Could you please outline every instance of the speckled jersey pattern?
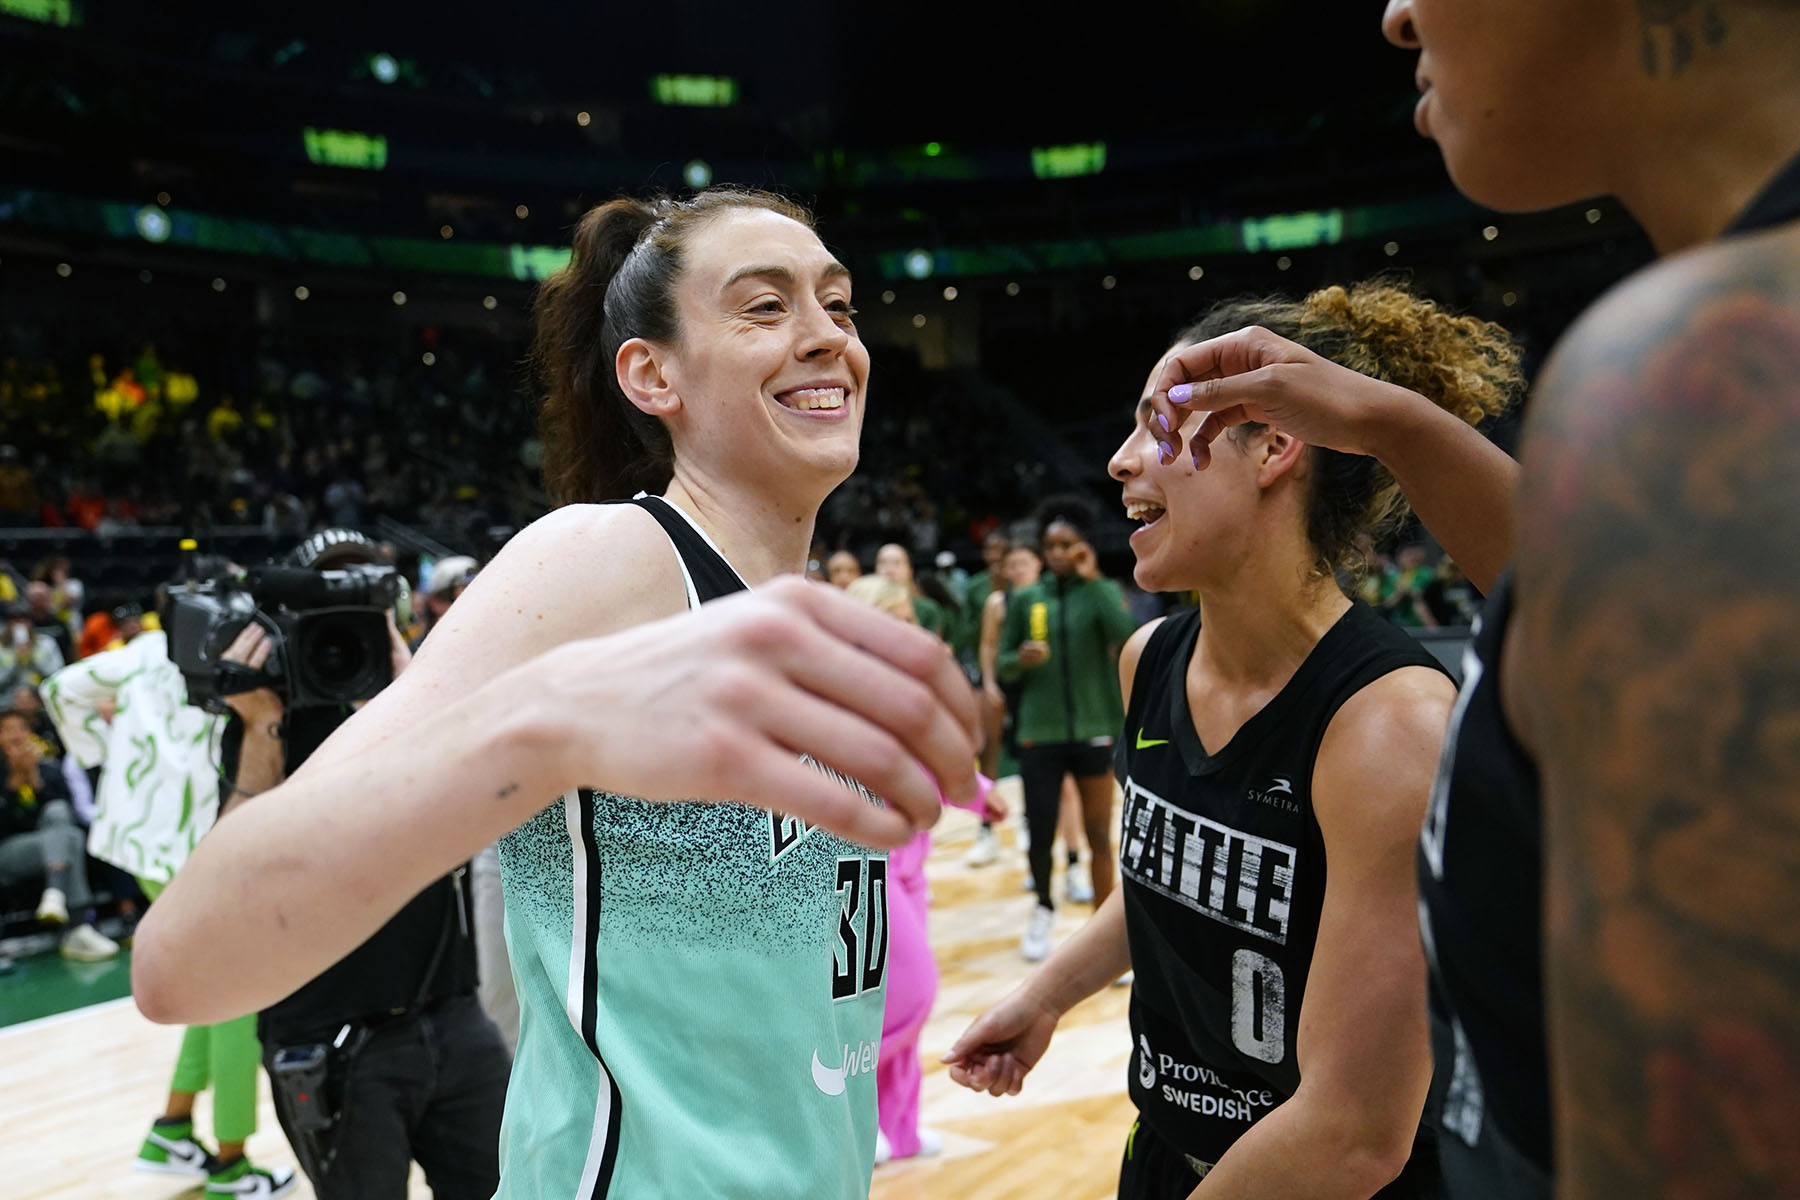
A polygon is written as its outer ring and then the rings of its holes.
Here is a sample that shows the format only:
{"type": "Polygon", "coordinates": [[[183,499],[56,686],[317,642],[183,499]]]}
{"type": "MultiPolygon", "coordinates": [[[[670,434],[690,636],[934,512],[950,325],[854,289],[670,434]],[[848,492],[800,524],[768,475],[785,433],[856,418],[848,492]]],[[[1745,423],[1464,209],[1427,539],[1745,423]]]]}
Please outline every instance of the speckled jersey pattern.
{"type": "MultiPolygon", "coordinates": [[[[888,946],[886,857],[789,818],[737,804],[661,804],[585,789],[563,797],[501,842],[507,937],[521,1008],[520,1038],[501,1136],[502,1197],[777,1196],[840,1200],[868,1195],[875,1137],[876,1079],[888,946]]],[[[690,599],[706,599],[700,548],[670,531],[690,578],[690,599]]]]}

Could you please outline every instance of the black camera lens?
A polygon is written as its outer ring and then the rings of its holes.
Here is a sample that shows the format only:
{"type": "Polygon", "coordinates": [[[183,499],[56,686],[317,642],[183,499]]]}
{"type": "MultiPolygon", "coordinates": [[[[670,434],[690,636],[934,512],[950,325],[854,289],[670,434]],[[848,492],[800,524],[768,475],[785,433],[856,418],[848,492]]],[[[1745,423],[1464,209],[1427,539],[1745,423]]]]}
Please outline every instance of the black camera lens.
{"type": "Polygon", "coordinates": [[[306,683],[324,696],[348,700],[362,698],[378,675],[377,653],[386,650],[385,641],[373,641],[364,613],[319,615],[307,624],[306,634],[300,647],[306,683]]]}

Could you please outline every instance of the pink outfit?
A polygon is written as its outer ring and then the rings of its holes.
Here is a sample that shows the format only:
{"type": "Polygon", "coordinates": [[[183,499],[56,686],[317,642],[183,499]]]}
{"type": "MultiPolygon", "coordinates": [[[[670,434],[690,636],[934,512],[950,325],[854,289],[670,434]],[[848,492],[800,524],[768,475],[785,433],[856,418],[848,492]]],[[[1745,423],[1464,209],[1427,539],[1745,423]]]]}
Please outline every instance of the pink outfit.
{"type": "MultiPolygon", "coordinates": [[[[883,1030],[877,1067],[878,1124],[895,1158],[911,1157],[919,1151],[918,1112],[922,1072],[918,1047],[920,1034],[931,1013],[940,981],[928,935],[929,892],[924,868],[932,845],[929,831],[922,831],[911,841],[889,853],[888,896],[889,950],[883,1030]]],[[[966,807],[980,815],[984,810],[984,800],[993,782],[980,776],[977,799],[966,807]]]]}

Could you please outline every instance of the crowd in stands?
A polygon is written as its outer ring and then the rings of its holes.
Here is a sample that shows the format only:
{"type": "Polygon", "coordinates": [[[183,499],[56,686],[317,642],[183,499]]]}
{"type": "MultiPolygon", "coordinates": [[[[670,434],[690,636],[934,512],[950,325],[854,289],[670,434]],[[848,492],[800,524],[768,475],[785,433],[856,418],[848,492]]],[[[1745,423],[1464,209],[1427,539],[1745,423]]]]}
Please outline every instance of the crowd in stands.
{"type": "Polygon", "coordinates": [[[111,957],[119,947],[96,929],[97,903],[104,899],[129,918],[138,897],[130,879],[85,855],[86,830],[94,818],[96,773],[83,770],[65,750],[39,692],[44,681],[74,660],[135,636],[142,624],[134,613],[105,643],[83,637],[82,584],[69,576],[67,560],[57,556],[38,563],[28,580],[0,559],[0,611],[6,619],[0,638],[0,815],[0,918],[17,899],[37,922],[68,927],[59,941],[65,957],[90,961],[111,957]],[[5,895],[8,889],[26,889],[18,898],[5,895]]]}
{"type": "MultiPolygon", "coordinates": [[[[440,338],[425,330],[418,349],[310,345],[274,337],[160,341],[125,339],[100,351],[83,342],[56,347],[41,332],[14,324],[0,330],[0,527],[65,528],[109,536],[140,528],[259,526],[272,534],[297,537],[326,525],[360,527],[384,516],[428,532],[447,544],[480,552],[544,510],[536,475],[541,452],[523,382],[521,347],[500,341],[440,338]]],[[[928,414],[968,407],[955,378],[929,375],[896,351],[894,368],[867,420],[863,471],[834,497],[821,521],[835,543],[869,553],[885,540],[903,541],[930,555],[943,543],[970,552],[1000,504],[1032,499],[1033,473],[1003,469],[1005,434],[990,421],[970,420],[954,444],[946,444],[928,414]]]]}
{"type": "Polygon", "coordinates": [[[271,533],[299,535],[325,525],[362,525],[380,516],[459,533],[527,520],[542,508],[534,483],[536,447],[526,407],[515,398],[503,349],[481,343],[420,353],[326,351],[274,343],[185,353],[148,341],[108,352],[58,354],[27,330],[9,325],[0,370],[0,418],[9,444],[0,450],[0,525],[79,528],[104,536],[139,527],[262,526],[271,533]]]}
{"type": "Polygon", "coordinates": [[[1445,554],[1434,563],[1429,562],[1429,549],[1423,542],[1407,541],[1391,552],[1371,547],[1367,551],[1369,566],[1367,572],[1357,583],[1357,595],[1400,627],[1432,629],[1467,627],[1479,610],[1480,596],[1457,563],[1445,554]]]}

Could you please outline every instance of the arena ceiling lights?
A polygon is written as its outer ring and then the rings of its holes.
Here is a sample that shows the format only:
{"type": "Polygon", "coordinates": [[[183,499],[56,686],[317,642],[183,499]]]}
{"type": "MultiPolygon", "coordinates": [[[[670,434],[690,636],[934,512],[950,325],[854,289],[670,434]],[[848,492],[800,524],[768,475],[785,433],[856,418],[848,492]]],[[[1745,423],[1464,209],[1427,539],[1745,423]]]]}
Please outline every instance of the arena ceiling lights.
{"type": "Polygon", "coordinates": [[[650,79],[650,96],[657,104],[675,107],[707,107],[718,108],[735,106],[739,98],[739,85],[735,78],[728,76],[677,74],[658,74],[650,79]]]}
{"type": "Polygon", "coordinates": [[[149,242],[158,244],[166,242],[170,237],[173,227],[170,218],[159,206],[145,206],[137,211],[134,222],[139,235],[149,242]]]}
{"type": "Polygon", "coordinates": [[[48,25],[65,28],[82,25],[80,9],[74,0],[0,0],[0,14],[48,25]]]}
{"type": "MultiPolygon", "coordinates": [[[[881,279],[894,281],[939,278],[958,280],[1095,270],[1110,272],[1132,264],[1189,263],[1222,256],[1263,254],[1357,241],[1371,242],[1433,230],[1480,227],[1485,214],[1459,196],[1448,195],[1387,204],[1218,220],[1172,229],[1111,237],[942,247],[911,246],[858,257],[881,279]]],[[[0,195],[0,227],[51,229],[143,239],[172,246],[332,267],[399,270],[427,274],[499,277],[526,282],[541,280],[570,260],[568,246],[361,235],[183,210],[167,210],[35,190],[0,195]]]]}
{"type": "Polygon", "coordinates": [[[1040,179],[1079,177],[1098,174],[1104,169],[1107,155],[1106,142],[1094,142],[1031,148],[1030,158],[1033,174],[1040,179]]]}
{"type": "Polygon", "coordinates": [[[308,160],[317,165],[360,170],[383,170],[387,164],[388,142],[386,136],[355,131],[307,127],[302,130],[302,140],[308,160]]]}

